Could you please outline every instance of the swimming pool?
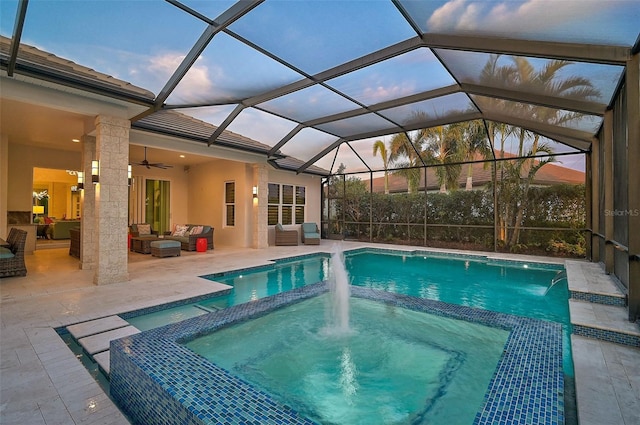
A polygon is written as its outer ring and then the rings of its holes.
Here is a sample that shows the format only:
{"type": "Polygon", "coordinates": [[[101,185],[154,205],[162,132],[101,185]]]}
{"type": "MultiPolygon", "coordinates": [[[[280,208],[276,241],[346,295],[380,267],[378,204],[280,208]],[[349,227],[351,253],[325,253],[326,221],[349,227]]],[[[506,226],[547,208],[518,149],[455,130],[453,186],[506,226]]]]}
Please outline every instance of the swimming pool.
{"type": "MultiPolygon", "coordinates": [[[[565,373],[573,377],[573,366],[570,340],[571,330],[568,302],[569,296],[566,279],[558,279],[558,283],[551,287],[551,283],[564,269],[562,265],[554,264],[491,259],[481,255],[442,254],[430,251],[402,251],[374,248],[363,248],[344,252],[344,257],[351,284],[450,303],[561,323],[564,329],[565,373]]],[[[330,256],[326,254],[315,254],[300,257],[278,260],[272,265],[203,276],[208,279],[231,285],[233,289],[226,295],[207,298],[170,308],[163,308],[153,312],[141,311],[121,316],[134,326],[143,331],[264,297],[325,280],[330,276],[330,256]]]]}
{"type": "MultiPolygon", "coordinates": [[[[406,252],[383,249],[366,248],[344,252],[345,263],[352,285],[366,287],[478,308],[569,324],[568,295],[566,280],[561,280],[549,290],[551,282],[564,267],[556,264],[492,260],[480,255],[446,255],[425,251],[406,252]]],[[[233,287],[230,293],[151,312],[147,310],[121,315],[140,330],[146,330],[210,312],[325,280],[330,274],[330,258],[327,253],[283,260],[278,260],[272,265],[202,276],[207,279],[227,284],[233,287]]]]}
{"type": "MultiPolygon", "coordinates": [[[[557,279],[558,273],[563,269],[560,265],[518,262],[490,259],[484,256],[444,255],[427,251],[406,252],[383,249],[360,249],[346,252],[344,257],[352,288],[371,289],[381,293],[446,303],[454,309],[466,306],[558,323],[561,327],[560,336],[563,365],[556,372],[571,379],[573,374],[569,340],[570,335],[566,279],[557,279]],[[554,280],[559,283],[551,285],[554,280]]],[[[210,275],[205,278],[232,285],[231,291],[223,296],[201,299],[196,302],[126,319],[142,330],[153,329],[168,323],[174,323],[174,330],[182,327],[180,322],[189,317],[197,317],[182,323],[188,324],[201,319],[231,311],[236,307],[250,305],[278,293],[285,296],[310,286],[331,276],[331,264],[328,253],[278,261],[274,265],[210,275]]],[[[303,419],[307,415],[323,422],[327,419],[317,413],[317,408],[302,407],[298,413],[303,419]]],[[[268,388],[259,390],[268,393],[280,394],[285,385],[276,390],[268,388]]],[[[215,365],[234,369],[222,361],[213,360],[215,365]]],[[[303,401],[302,406],[313,405],[313,401],[303,401]]],[[[493,373],[495,367],[482,367],[493,373]]],[[[280,340],[279,336],[271,336],[272,341],[280,340]]],[[[266,344],[255,342],[257,348],[266,344]]],[[[453,408],[464,416],[460,408],[453,408]]]]}
{"type": "MultiPolygon", "coordinates": [[[[184,424],[245,423],[311,424],[315,422],[270,392],[190,350],[186,344],[235,324],[246,323],[279,311],[325,293],[328,289],[326,283],[317,283],[239,305],[111,342],[111,394],[118,405],[137,423],[150,423],[165,418],[184,424]]],[[[564,424],[564,401],[562,363],[562,330],[560,324],[477,309],[356,286],[352,288],[352,298],[365,299],[381,303],[390,314],[403,309],[454,319],[508,331],[507,338],[479,409],[472,423],[483,424],[507,423],[514,424],[537,423],[564,424]]],[[[453,363],[446,362],[455,369],[455,358],[453,363]]],[[[412,423],[426,423],[420,419],[412,423]]],[[[227,356],[238,357],[237,352],[227,356]]],[[[422,399],[424,405],[431,401],[422,399]]]]}

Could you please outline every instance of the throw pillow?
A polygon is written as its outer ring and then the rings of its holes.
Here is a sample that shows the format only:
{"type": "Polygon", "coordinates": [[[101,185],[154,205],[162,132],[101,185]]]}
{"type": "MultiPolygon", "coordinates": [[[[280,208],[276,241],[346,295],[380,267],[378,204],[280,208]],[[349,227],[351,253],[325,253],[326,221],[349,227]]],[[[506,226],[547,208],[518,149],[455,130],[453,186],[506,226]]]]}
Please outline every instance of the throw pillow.
{"type": "Polygon", "coordinates": [[[151,225],[149,224],[137,224],[137,230],[139,235],[150,235],[151,233],[151,225]]]}
{"type": "Polygon", "coordinates": [[[176,225],[175,228],[174,233],[173,231],[172,236],[176,236],[181,237],[185,236],[186,233],[188,229],[188,226],[186,225],[176,225]]]}
{"type": "Polygon", "coordinates": [[[190,234],[190,235],[194,235],[201,234],[203,231],[203,226],[195,226],[191,229],[190,234]]]}

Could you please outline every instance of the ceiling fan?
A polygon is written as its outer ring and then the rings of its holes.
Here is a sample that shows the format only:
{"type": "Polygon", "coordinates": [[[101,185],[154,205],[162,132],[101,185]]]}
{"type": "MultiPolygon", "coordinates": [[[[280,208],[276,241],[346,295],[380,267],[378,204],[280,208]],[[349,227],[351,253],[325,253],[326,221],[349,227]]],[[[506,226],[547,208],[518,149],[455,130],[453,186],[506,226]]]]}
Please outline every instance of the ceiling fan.
{"type": "Polygon", "coordinates": [[[147,147],[144,147],[144,160],[140,162],[136,163],[133,163],[133,165],[145,166],[148,170],[152,167],[160,168],[161,169],[166,169],[171,168],[174,166],[161,163],[150,163],[147,159],[147,147]]]}

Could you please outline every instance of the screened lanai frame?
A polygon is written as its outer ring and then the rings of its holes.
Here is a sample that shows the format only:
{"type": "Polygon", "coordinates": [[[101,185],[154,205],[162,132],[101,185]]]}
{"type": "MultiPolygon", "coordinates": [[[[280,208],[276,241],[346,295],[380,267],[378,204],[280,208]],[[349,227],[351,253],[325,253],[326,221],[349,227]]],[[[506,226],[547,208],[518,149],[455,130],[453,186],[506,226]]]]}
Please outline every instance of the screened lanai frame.
{"type": "MultiPolygon", "coordinates": [[[[409,0],[362,2],[282,2],[274,0],[202,2],[198,1],[122,2],[123,13],[107,3],[91,2],[101,7],[96,11],[81,3],[51,2],[3,1],[2,35],[11,38],[11,50],[2,57],[2,66],[10,77],[16,74],[36,76],[103,93],[116,90],[93,86],[91,82],[52,74],[50,70],[34,69],[18,54],[20,42],[37,44],[47,51],[101,71],[110,71],[109,62],[94,63],[83,55],[80,35],[98,37],[107,51],[128,51],[127,38],[140,38],[149,52],[164,44],[180,54],[167,74],[134,62],[138,80],[129,81],[154,93],[152,100],[121,93],[117,96],[148,106],[147,111],[131,119],[133,128],[158,111],[172,109],[185,112],[219,106],[228,112],[209,119],[205,112],[198,117],[217,127],[206,141],[211,146],[219,142],[223,131],[253,111],[260,111],[260,116],[276,116],[288,124],[282,126],[278,138],[257,139],[271,147],[268,156],[273,165],[297,172],[330,175],[337,170],[317,168],[319,161],[345,143],[478,118],[518,126],[585,152],[587,170],[600,178],[592,158],[595,147],[606,132],[608,111],[614,110],[622,92],[632,93],[620,108],[629,131],[626,155],[618,150],[615,158],[636,158],[638,115],[636,83],[622,84],[637,75],[639,3],[635,1],[554,1],[554,16],[541,9],[533,10],[528,2],[421,2],[409,0]],[[493,55],[510,63],[524,58],[540,67],[556,59],[569,61],[573,75],[593,79],[600,94],[588,99],[551,93],[526,86],[503,85],[477,77],[481,65],[493,55]],[[201,62],[209,64],[213,61],[238,79],[218,80],[210,92],[184,90],[184,84],[201,62]],[[464,97],[468,107],[425,115],[417,121],[394,113],[418,104],[444,105],[451,96],[464,97]],[[389,95],[389,90],[379,96],[363,91],[361,83],[374,75],[377,67],[381,86],[403,84],[412,86],[389,95]],[[287,144],[305,146],[296,137],[305,130],[323,135],[315,150],[289,149],[287,144]],[[582,118],[554,124],[534,117],[546,115],[565,116],[577,112],[582,118]],[[245,66],[233,58],[238,49],[249,51],[259,62],[245,66]],[[315,113],[307,95],[314,90],[324,100],[322,114],[315,113]],[[408,84],[411,77],[428,74],[431,84],[408,84]],[[466,6],[477,8],[476,22],[456,18],[471,16],[466,6]],[[278,102],[294,100],[294,107],[284,108],[278,102]],[[189,31],[178,31],[179,22],[188,23],[189,31]],[[67,36],[66,48],[54,40],[67,36]],[[399,78],[393,71],[407,69],[399,78]],[[287,151],[295,152],[295,158],[288,158],[287,151]],[[224,67],[234,63],[234,71],[224,67]]],[[[615,217],[608,228],[627,226],[629,240],[626,244],[593,225],[589,226],[595,235],[602,235],[603,243],[627,254],[629,270],[618,268],[622,273],[638,275],[637,242],[628,227],[635,216],[615,217]]],[[[631,187],[626,188],[630,196],[615,195],[616,204],[632,213],[638,202],[631,187]]],[[[601,183],[624,176],[636,176],[634,167],[618,168],[601,183]]],[[[111,62],[140,60],[138,55],[112,56],[111,62]]],[[[371,171],[370,153],[356,152],[371,171]]],[[[598,221],[607,209],[604,200],[596,211],[598,221]]],[[[636,317],[640,306],[636,294],[633,311],[636,317]]]]}

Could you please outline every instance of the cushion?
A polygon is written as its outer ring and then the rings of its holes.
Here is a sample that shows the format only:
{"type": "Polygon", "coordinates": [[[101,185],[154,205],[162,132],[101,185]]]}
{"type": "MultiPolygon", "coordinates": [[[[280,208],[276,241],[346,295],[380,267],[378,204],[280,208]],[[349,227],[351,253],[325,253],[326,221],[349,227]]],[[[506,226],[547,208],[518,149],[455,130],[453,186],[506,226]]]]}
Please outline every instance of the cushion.
{"type": "Polygon", "coordinates": [[[203,231],[203,226],[193,226],[190,231],[189,234],[192,235],[197,235],[202,233],[203,231]]]}
{"type": "Polygon", "coordinates": [[[149,224],[137,224],[136,227],[137,227],[137,231],[139,235],[150,235],[151,233],[151,225],[149,224]]]}
{"type": "Polygon", "coordinates": [[[0,259],[6,259],[15,257],[15,256],[12,251],[8,248],[4,247],[0,247],[0,259]]]}
{"type": "Polygon", "coordinates": [[[276,224],[276,228],[278,231],[282,231],[284,230],[283,226],[279,223],[276,224]]]}
{"type": "Polygon", "coordinates": [[[302,229],[305,234],[308,233],[316,233],[317,229],[317,227],[315,223],[303,223],[302,225],[302,229]]]}
{"type": "Polygon", "coordinates": [[[178,223],[175,227],[174,231],[171,235],[173,236],[177,236],[181,237],[185,236],[186,232],[187,232],[189,227],[186,225],[178,225],[178,223]]]}
{"type": "Polygon", "coordinates": [[[150,247],[161,249],[164,248],[179,248],[181,245],[179,241],[173,240],[158,240],[156,241],[150,242],[150,247]]]}
{"type": "Polygon", "coordinates": [[[204,225],[203,228],[202,232],[200,233],[206,233],[210,232],[211,228],[211,226],[204,225]]]}

